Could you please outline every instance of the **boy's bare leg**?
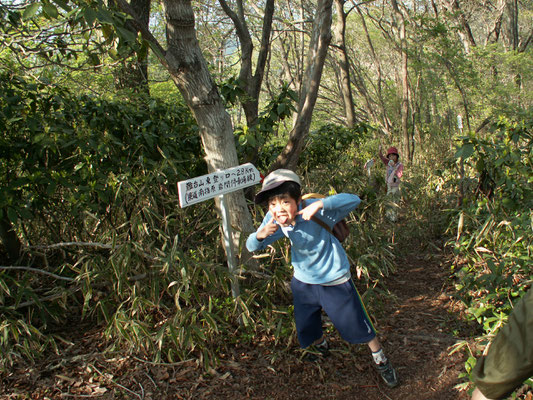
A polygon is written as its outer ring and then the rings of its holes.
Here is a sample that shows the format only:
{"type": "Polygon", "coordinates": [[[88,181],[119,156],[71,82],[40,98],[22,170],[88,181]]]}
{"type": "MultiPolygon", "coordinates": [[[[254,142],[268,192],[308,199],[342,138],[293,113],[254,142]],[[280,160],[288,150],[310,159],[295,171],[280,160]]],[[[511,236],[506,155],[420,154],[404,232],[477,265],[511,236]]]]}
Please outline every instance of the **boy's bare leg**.
{"type": "Polygon", "coordinates": [[[472,400],[491,400],[489,399],[483,395],[483,393],[477,388],[476,388],[472,396],[472,400]]]}
{"type": "Polygon", "coordinates": [[[376,365],[377,369],[381,375],[387,386],[391,387],[396,387],[398,384],[398,378],[395,370],[386,356],[377,337],[375,337],[367,343],[369,347],[372,352],[372,356],[373,360],[376,365]]]}
{"type": "Polygon", "coordinates": [[[377,352],[381,349],[381,345],[377,337],[376,335],[376,337],[367,343],[369,347],[373,353],[377,352]]]}

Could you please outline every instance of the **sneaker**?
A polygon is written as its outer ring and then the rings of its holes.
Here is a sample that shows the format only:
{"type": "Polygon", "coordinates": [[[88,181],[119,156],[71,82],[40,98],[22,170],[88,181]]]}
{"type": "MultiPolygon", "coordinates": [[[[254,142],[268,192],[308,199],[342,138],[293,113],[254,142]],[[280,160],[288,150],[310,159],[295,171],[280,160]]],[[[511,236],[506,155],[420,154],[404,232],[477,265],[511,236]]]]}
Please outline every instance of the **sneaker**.
{"type": "Polygon", "coordinates": [[[384,363],[378,364],[376,366],[383,379],[387,385],[388,386],[392,388],[397,386],[398,384],[398,380],[396,372],[389,361],[388,360],[384,363]]]}
{"type": "Polygon", "coordinates": [[[328,343],[325,338],[321,343],[307,347],[304,351],[303,360],[314,362],[322,358],[329,356],[329,347],[328,343]]]}

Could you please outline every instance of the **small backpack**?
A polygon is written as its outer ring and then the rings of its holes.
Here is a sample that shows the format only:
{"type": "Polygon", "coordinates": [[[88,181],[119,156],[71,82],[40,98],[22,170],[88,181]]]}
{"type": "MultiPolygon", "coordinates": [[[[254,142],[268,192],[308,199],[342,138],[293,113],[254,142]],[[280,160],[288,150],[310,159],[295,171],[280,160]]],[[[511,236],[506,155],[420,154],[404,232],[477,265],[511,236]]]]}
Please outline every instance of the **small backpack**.
{"type": "MultiPolygon", "coordinates": [[[[342,243],[350,233],[348,225],[345,219],[343,219],[334,225],[332,230],[326,223],[314,215],[311,219],[316,223],[320,225],[334,236],[342,243]]],[[[302,200],[314,198],[325,198],[326,196],[316,193],[310,193],[302,196],[302,200]]]]}

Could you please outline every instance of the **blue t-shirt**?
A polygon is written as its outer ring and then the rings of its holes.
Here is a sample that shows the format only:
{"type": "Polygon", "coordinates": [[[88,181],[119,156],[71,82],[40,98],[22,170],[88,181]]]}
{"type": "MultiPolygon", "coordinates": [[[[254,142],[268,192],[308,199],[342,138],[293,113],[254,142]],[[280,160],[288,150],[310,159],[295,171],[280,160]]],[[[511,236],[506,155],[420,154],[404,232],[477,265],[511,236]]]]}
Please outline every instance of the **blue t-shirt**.
{"type": "MultiPolygon", "coordinates": [[[[311,220],[303,220],[302,216],[297,214],[294,226],[284,230],[285,235],[281,228],[268,237],[259,241],[256,236],[257,232],[250,235],[247,240],[246,247],[251,252],[264,249],[269,245],[286,235],[291,243],[291,257],[294,270],[294,277],[302,282],[312,284],[326,284],[342,277],[349,273],[350,264],[346,254],[340,242],[329,232],[317,223],[311,220]]],[[[344,218],[362,202],[359,197],[352,194],[342,193],[321,199],[325,206],[314,215],[319,218],[332,228],[336,223],[344,218]]],[[[260,229],[272,219],[272,215],[268,211],[258,230],[260,229]]],[[[304,205],[308,205],[320,199],[306,199],[304,205]]],[[[302,202],[298,205],[298,210],[302,209],[302,202]]]]}

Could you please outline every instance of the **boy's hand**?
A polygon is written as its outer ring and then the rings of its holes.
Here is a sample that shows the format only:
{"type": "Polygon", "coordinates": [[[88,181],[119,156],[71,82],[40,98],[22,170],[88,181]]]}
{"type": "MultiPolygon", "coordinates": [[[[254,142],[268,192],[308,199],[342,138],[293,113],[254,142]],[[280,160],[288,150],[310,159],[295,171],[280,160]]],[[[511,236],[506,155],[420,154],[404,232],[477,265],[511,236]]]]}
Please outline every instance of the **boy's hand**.
{"type": "Polygon", "coordinates": [[[280,226],[275,223],[273,216],[270,221],[257,232],[256,237],[258,240],[262,240],[276,232],[279,227],[280,226]]]}
{"type": "Polygon", "coordinates": [[[304,220],[310,220],[314,214],[323,207],[323,203],[322,200],[321,200],[314,202],[297,213],[301,215],[304,220]]]}

